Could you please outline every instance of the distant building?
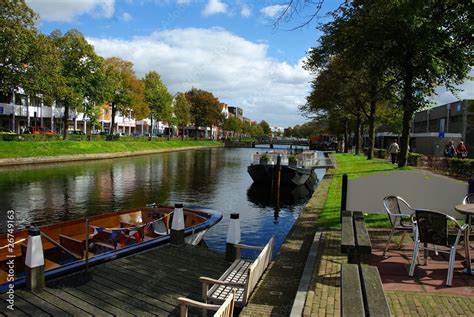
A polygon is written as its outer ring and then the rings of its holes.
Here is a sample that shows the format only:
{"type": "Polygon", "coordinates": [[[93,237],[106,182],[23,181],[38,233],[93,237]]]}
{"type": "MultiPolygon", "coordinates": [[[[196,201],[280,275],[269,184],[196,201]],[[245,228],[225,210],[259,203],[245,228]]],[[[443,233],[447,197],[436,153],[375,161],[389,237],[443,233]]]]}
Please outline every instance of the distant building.
{"type": "Polygon", "coordinates": [[[231,112],[234,116],[242,121],[243,119],[243,110],[239,107],[228,106],[228,110],[230,114],[231,112]]]}
{"type": "Polygon", "coordinates": [[[450,140],[454,142],[455,146],[462,140],[464,141],[469,153],[469,157],[474,157],[474,100],[469,100],[465,99],[415,113],[410,141],[411,148],[415,152],[428,155],[437,155],[442,156],[445,146],[450,140]]]}

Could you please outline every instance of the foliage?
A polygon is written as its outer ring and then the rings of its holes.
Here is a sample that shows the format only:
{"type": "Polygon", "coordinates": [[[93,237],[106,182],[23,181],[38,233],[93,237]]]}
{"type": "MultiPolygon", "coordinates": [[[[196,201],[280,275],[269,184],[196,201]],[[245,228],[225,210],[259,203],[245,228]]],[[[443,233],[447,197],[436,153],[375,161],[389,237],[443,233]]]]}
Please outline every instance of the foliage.
{"type": "Polygon", "coordinates": [[[144,92],[145,100],[150,110],[151,116],[164,122],[169,123],[171,122],[173,109],[172,108],[172,103],[173,97],[169,92],[167,88],[162,81],[160,76],[156,71],[151,71],[146,74],[144,80],[144,92]]]}
{"type": "Polygon", "coordinates": [[[473,175],[474,175],[474,160],[470,159],[448,158],[450,159],[446,159],[447,161],[447,171],[450,175],[462,177],[467,177],[473,175]]]}
{"type": "MultiPolygon", "coordinates": [[[[191,117],[196,130],[200,127],[209,127],[217,121],[220,116],[221,111],[220,107],[220,103],[218,99],[210,92],[196,88],[192,88],[191,90],[185,93],[185,95],[191,105],[191,117]]],[[[197,139],[197,132],[196,137],[197,139]]]]}
{"type": "Polygon", "coordinates": [[[0,37],[0,90],[5,91],[11,91],[19,87],[23,86],[26,80],[26,70],[27,66],[30,62],[30,55],[34,52],[35,48],[37,33],[35,25],[38,17],[33,10],[26,5],[24,0],[1,0],[0,21],[1,28],[0,37]]]}
{"type": "Polygon", "coordinates": [[[67,137],[69,110],[83,110],[83,105],[86,100],[92,103],[96,102],[100,102],[106,97],[103,94],[102,89],[105,84],[103,69],[103,59],[96,54],[92,45],[88,43],[82,34],[76,30],[71,30],[63,35],[59,30],[54,30],[50,37],[56,46],[59,52],[59,57],[62,67],[62,76],[64,85],[58,98],[64,105],[64,139],[68,138],[67,137]]]}
{"type": "MultiPolygon", "coordinates": [[[[191,114],[190,112],[191,106],[184,93],[180,92],[178,92],[175,98],[174,108],[174,112],[176,120],[176,124],[180,127],[184,127],[185,126],[189,124],[191,120],[191,114]]],[[[182,135],[182,139],[184,139],[184,128],[183,128],[182,135]]]]}
{"type": "Polygon", "coordinates": [[[382,159],[386,159],[385,158],[387,154],[387,153],[386,149],[379,149],[375,148],[374,151],[374,157],[382,159]]]}
{"type": "Polygon", "coordinates": [[[412,166],[420,166],[423,158],[424,157],[422,154],[410,152],[408,155],[407,165],[412,166]]]}
{"type": "Polygon", "coordinates": [[[271,129],[268,123],[264,120],[263,120],[258,123],[258,125],[262,130],[264,135],[268,135],[267,136],[271,135],[271,129]]]}

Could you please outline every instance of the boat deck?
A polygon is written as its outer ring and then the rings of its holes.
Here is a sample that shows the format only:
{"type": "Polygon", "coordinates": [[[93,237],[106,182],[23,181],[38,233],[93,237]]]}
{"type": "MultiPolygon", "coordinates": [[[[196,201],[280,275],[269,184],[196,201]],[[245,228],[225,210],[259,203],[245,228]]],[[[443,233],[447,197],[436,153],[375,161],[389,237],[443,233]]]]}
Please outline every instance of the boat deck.
{"type": "MultiPolygon", "coordinates": [[[[5,306],[0,309],[0,315],[5,312],[9,316],[110,316],[114,315],[125,316],[139,315],[144,316],[179,316],[179,306],[177,298],[183,296],[197,300],[201,299],[201,285],[198,278],[202,276],[217,278],[228,268],[229,262],[225,261],[224,254],[193,246],[174,247],[167,245],[122,258],[89,268],[88,273],[82,271],[47,282],[43,290],[31,293],[23,289],[15,290],[15,311],[6,311],[5,306]]],[[[7,294],[0,294],[2,300],[7,299],[7,294]]]]}

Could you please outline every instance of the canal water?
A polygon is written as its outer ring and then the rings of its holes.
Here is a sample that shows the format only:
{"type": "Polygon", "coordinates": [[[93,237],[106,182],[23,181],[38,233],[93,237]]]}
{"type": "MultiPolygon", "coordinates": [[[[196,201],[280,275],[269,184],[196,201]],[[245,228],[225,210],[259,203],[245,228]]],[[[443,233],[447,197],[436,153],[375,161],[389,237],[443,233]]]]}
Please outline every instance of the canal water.
{"type": "MultiPolygon", "coordinates": [[[[6,211],[13,208],[16,213],[15,225],[17,230],[33,225],[39,226],[77,218],[82,218],[121,209],[144,206],[151,203],[173,204],[180,201],[187,205],[196,205],[208,207],[221,211],[224,215],[223,220],[211,229],[205,236],[205,243],[213,250],[224,251],[227,230],[231,213],[240,213],[242,244],[263,244],[274,234],[276,238],[276,250],[278,250],[310,195],[305,188],[281,194],[279,205],[271,197],[271,189],[255,186],[247,172],[253,153],[263,149],[243,149],[213,148],[109,160],[21,167],[9,167],[0,170],[0,232],[6,232],[6,211]]],[[[317,170],[319,180],[324,174],[324,170],[317,170]]]]}

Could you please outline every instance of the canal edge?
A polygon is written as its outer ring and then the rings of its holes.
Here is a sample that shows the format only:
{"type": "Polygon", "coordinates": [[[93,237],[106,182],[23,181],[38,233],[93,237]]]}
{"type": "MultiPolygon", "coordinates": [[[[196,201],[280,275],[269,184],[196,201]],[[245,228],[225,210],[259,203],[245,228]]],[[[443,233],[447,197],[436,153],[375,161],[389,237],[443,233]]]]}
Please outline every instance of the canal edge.
{"type": "Polygon", "coordinates": [[[0,167],[14,166],[18,165],[37,164],[57,163],[68,162],[74,162],[98,160],[102,160],[137,156],[141,156],[155,154],[201,149],[223,147],[220,145],[212,145],[208,146],[196,146],[177,148],[173,148],[150,150],[131,152],[104,153],[92,154],[80,154],[70,155],[48,156],[36,157],[14,158],[6,158],[0,159],[0,167]]]}
{"type": "MultiPolygon", "coordinates": [[[[307,310],[307,305],[311,305],[311,292],[310,288],[302,291],[298,289],[302,279],[308,279],[312,280],[313,269],[305,270],[308,261],[308,257],[313,246],[315,236],[320,230],[317,226],[317,222],[320,212],[324,206],[332,179],[335,173],[335,169],[328,169],[313,195],[303,208],[295,223],[285,239],[280,249],[264,275],[260,281],[250,299],[249,303],[242,311],[240,316],[244,317],[259,316],[289,316],[299,292],[299,297],[303,297],[307,300],[301,305],[304,305],[303,310],[307,310]],[[312,276],[303,276],[304,271],[312,276]]],[[[319,265],[317,258],[313,266],[316,267],[319,265]]],[[[320,249],[319,248],[317,256],[319,258],[320,249]]],[[[301,304],[300,300],[297,304],[301,304]]],[[[300,307],[295,308],[300,310],[300,307]]]]}

